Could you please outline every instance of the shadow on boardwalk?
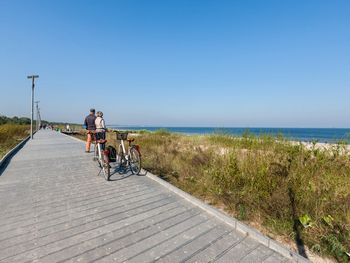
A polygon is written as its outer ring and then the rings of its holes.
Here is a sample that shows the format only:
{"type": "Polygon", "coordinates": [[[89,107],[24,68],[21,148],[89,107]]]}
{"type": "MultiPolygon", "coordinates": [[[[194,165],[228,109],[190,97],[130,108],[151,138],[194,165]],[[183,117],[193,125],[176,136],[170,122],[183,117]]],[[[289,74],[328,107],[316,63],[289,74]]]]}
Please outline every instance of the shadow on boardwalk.
{"type": "MultiPolygon", "coordinates": [[[[115,163],[111,163],[111,172],[110,181],[116,181],[123,180],[131,176],[145,176],[147,175],[147,171],[143,170],[137,175],[132,174],[132,172],[129,166],[121,165],[116,165],[115,163]]],[[[100,169],[99,174],[99,176],[102,172],[100,169]]]]}

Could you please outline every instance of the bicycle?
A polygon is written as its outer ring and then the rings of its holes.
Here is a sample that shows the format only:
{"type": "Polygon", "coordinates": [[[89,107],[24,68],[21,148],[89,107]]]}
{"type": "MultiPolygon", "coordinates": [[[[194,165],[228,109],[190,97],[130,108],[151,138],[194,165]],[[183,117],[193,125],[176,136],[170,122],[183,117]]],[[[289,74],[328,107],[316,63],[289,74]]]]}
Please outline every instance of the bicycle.
{"type": "Polygon", "coordinates": [[[102,150],[102,144],[106,144],[107,140],[103,139],[97,139],[96,132],[90,132],[93,134],[95,143],[94,150],[94,155],[93,159],[94,161],[98,161],[99,166],[101,170],[100,169],[99,175],[103,170],[104,177],[106,181],[109,181],[110,177],[110,169],[109,158],[109,154],[108,150],[102,150]]]}
{"type": "Polygon", "coordinates": [[[128,139],[128,132],[116,132],[116,139],[120,141],[117,152],[116,159],[117,164],[119,164],[119,167],[124,166],[129,166],[132,173],[137,175],[140,173],[141,169],[141,156],[140,149],[139,145],[133,144],[132,144],[135,140],[134,138],[130,139],[128,139]],[[126,150],[124,143],[124,141],[128,141],[128,149],[126,150]]]}

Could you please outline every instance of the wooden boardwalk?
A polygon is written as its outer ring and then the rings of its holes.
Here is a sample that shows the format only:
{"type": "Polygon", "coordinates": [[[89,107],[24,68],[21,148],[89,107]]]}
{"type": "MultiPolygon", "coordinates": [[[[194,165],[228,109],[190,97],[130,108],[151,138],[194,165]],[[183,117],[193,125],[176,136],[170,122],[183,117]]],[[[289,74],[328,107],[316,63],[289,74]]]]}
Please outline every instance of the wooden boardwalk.
{"type": "Polygon", "coordinates": [[[290,260],[228,226],[146,176],[134,176],[116,173],[110,182],[106,182],[102,176],[97,176],[98,172],[97,166],[92,160],[92,155],[84,153],[84,147],[82,143],[61,134],[51,131],[39,131],[33,140],[28,142],[13,158],[0,178],[0,262],[148,262],[292,262],[290,260]]]}

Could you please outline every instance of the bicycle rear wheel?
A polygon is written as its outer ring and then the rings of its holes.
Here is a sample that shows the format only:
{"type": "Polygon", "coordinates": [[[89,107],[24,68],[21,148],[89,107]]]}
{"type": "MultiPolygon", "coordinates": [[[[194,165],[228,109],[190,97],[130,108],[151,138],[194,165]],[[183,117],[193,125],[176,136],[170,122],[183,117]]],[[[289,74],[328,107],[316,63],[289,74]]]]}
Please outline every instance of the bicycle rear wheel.
{"type": "Polygon", "coordinates": [[[139,152],[135,147],[131,147],[130,151],[129,162],[130,168],[132,173],[138,175],[140,173],[141,169],[141,156],[139,152]]]}

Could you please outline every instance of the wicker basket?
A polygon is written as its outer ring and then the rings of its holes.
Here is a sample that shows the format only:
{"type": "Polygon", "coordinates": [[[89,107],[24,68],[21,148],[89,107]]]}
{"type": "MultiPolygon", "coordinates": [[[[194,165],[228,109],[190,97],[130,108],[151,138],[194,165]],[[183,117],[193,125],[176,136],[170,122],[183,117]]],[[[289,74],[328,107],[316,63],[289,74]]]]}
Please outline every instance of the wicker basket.
{"type": "Polygon", "coordinates": [[[116,136],[117,140],[127,140],[128,134],[128,132],[119,132],[115,134],[117,135],[116,136]]]}

